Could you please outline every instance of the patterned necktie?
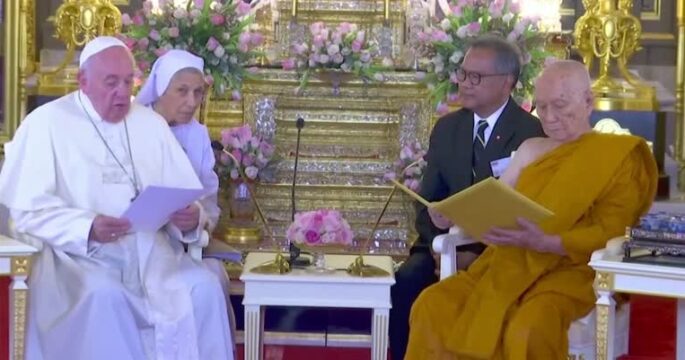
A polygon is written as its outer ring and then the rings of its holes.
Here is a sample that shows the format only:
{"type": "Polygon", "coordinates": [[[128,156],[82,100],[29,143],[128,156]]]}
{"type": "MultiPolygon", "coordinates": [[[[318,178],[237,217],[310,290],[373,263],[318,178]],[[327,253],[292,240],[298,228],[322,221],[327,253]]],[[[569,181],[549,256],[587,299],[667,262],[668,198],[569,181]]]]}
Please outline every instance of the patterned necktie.
{"type": "Polygon", "coordinates": [[[474,184],[481,180],[488,175],[487,172],[480,168],[482,164],[479,162],[483,159],[486,145],[485,138],[485,131],[488,127],[487,121],[483,119],[480,119],[477,124],[477,130],[476,135],[474,139],[473,146],[472,169],[473,180],[472,183],[474,184]]]}

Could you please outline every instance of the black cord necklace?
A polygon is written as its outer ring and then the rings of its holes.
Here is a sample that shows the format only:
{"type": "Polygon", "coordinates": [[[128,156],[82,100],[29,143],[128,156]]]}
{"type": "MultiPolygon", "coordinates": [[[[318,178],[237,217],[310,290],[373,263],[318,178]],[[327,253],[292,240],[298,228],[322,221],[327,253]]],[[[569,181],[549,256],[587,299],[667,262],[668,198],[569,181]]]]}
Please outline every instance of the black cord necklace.
{"type": "Polygon", "coordinates": [[[130,175],[124,166],[115,154],[107,142],[84,105],[81,98],[81,94],[79,91],[78,96],[79,102],[82,108],[89,120],[93,126],[99,137],[107,149],[109,153],[114,159],[123,172],[125,173],[134,189],[134,196],[131,201],[135,200],[139,194],[138,180],[137,178],[135,165],[133,160],[129,134],[127,126],[127,121],[124,117],[124,126],[125,130],[129,156],[131,163],[133,174],[133,176],[130,175]]]}

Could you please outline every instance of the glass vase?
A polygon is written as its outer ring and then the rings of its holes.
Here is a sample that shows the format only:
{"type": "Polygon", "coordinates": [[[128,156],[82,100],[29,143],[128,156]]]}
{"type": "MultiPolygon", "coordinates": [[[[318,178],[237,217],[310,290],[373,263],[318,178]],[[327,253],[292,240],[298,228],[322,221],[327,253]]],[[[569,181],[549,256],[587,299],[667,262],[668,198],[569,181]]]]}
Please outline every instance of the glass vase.
{"type": "Polygon", "coordinates": [[[248,185],[245,181],[239,180],[232,180],[229,185],[229,205],[231,222],[236,226],[252,226],[254,222],[256,211],[256,209],[252,200],[252,194],[248,185]]]}

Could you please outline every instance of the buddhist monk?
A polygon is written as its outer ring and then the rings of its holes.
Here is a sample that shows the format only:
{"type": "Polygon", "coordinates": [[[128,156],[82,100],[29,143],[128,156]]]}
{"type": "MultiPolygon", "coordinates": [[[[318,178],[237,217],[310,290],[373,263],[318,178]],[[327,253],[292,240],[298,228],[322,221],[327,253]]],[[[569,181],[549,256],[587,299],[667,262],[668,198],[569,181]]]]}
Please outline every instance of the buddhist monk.
{"type": "Polygon", "coordinates": [[[588,314],[593,308],[595,297],[592,285],[595,272],[587,265],[593,251],[603,248],[608,240],[624,233],[625,227],[633,225],[649,208],[656,192],[657,170],[654,159],[644,140],[633,136],[594,133],[588,121],[594,105],[589,74],[581,63],[573,61],[558,61],[548,66],[537,80],[535,92],[537,109],[546,138],[532,138],[523,142],[501,179],[521,193],[554,212],[553,217],[538,224],[519,218],[518,227],[513,229],[493,228],[481,238],[489,247],[468,269],[429,287],[420,295],[413,307],[410,319],[410,338],[406,359],[498,359],[543,360],[566,359],[568,348],[567,331],[572,322],[588,314]]]}

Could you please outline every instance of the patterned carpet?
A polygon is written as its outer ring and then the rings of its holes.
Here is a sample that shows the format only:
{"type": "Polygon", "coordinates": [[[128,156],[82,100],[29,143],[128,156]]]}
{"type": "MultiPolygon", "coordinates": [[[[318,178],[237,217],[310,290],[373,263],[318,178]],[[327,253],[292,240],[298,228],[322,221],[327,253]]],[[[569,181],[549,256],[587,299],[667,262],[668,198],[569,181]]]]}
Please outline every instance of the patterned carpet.
{"type": "MultiPolygon", "coordinates": [[[[671,299],[665,299],[641,296],[632,297],[631,305],[630,355],[622,357],[621,360],[675,360],[675,321],[676,301],[671,299]]],[[[370,353],[368,349],[330,348],[287,346],[266,346],[265,351],[265,360],[290,360],[305,359],[318,360],[369,359],[370,353]]],[[[4,309],[0,313],[0,360],[8,360],[8,310],[8,295],[9,279],[0,277],[0,309],[4,309]]],[[[242,347],[238,347],[238,359],[242,359],[242,347]]]]}

